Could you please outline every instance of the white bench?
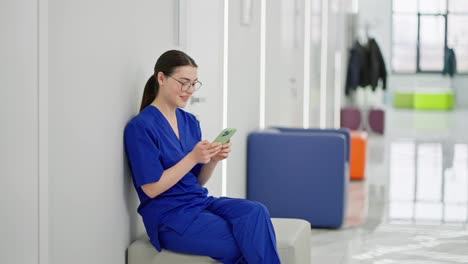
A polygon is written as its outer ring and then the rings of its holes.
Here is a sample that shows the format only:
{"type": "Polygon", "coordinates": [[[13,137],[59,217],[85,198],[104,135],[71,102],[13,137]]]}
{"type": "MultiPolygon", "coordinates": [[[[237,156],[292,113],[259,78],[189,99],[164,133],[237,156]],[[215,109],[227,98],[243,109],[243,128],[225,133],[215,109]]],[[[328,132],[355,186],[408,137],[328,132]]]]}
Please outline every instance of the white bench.
{"type": "MultiPolygon", "coordinates": [[[[276,234],[278,250],[282,264],[310,264],[311,246],[311,227],[309,222],[299,219],[273,218],[272,221],[276,234]]],[[[163,250],[159,253],[152,245],[146,236],[145,238],[134,241],[128,249],[128,264],[162,264],[166,263],[175,264],[209,264],[220,263],[206,256],[189,255],[177,253],[167,250],[163,250]]]]}

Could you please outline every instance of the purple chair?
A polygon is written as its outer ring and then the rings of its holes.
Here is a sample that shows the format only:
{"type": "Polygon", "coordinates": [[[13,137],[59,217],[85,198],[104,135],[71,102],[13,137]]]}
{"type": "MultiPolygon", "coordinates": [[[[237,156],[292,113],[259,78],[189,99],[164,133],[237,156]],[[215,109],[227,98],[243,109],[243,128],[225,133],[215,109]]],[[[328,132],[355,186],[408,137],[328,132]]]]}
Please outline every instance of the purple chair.
{"type": "Polygon", "coordinates": [[[359,109],[358,108],[350,107],[345,107],[341,109],[341,116],[340,127],[343,128],[347,128],[351,130],[358,130],[361,126],[361,113],[359,109]]]}
{"type": "Polygon", "coordinates": [[[368,118],[368,122],[370,130],[373,132],[380,134],[384,134],[384,111],[381,109],[373,109],[369,110],[368,118]]]}

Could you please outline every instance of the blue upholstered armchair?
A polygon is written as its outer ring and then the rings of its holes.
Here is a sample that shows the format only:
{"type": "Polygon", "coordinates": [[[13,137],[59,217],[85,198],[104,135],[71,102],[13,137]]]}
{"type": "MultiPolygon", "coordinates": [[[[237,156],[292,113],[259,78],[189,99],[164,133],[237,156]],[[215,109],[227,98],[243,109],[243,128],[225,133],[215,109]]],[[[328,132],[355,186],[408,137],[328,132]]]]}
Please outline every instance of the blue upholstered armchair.
{"type": "Polygon", "coordinates": [[[315,227],[340,228],[343,224],[345,215],[349,177],[349,132],[343,129],[333,130],[281,128],[274,128],[250,133],[248,141],[247,188],[247,198],[261,202],[267,206],[272,217],[298,218],[307,220],[315,227]]]}

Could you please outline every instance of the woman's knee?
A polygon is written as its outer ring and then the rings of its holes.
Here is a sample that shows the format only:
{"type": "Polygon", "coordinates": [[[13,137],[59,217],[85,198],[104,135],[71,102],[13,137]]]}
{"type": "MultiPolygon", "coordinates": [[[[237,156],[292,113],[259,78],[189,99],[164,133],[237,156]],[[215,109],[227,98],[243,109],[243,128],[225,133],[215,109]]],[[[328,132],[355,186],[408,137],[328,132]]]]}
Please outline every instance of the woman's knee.
{"type": "Polygon", "coordinates": [[[269,211],[267,207],[263,204],[259,202],[255,202],[256,206],[255,204],[255,209],[260,213],[266,216],[266,217],[270,217],[269,211]]]}
{"type": "Polygon", "coordinates": [[[255,217],[262,216],[260,217],[270,218],[270,215],[267,207],[261,203],[256,201],[247,201],[247,208],[248,208],[243,215],[245,217],[255,217]]]}

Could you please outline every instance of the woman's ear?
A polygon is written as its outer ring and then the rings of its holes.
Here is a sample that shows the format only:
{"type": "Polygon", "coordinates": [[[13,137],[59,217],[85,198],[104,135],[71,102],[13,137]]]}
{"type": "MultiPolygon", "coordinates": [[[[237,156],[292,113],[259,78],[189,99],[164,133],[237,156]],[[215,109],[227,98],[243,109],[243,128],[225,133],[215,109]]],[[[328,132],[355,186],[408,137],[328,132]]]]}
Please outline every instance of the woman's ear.
{"type": "Polygon", "coordinates": [[[166,77],[163,72],[158,72],[157,75],[157,80],[160,87],[165,81],[166,79],[166,77]]]}

